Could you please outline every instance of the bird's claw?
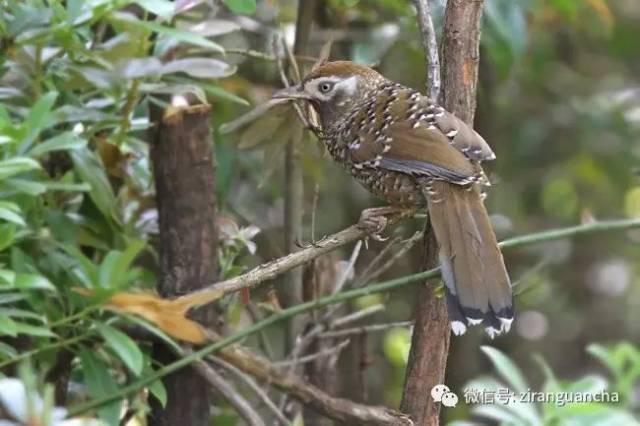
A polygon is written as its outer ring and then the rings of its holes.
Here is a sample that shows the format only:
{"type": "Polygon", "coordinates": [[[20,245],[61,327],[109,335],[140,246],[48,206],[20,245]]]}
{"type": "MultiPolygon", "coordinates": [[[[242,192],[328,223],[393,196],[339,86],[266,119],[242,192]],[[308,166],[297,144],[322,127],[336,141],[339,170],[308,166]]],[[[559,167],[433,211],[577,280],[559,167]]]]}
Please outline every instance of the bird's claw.
{"type": "Polygon", "coordinates": [[[371,233],[370,237],[376,241],[386,241],[389,237],[383,237],[380,235],[385,229],[388,223],[387,217],[381,214],[379,210],[373,209],[367,209],[362,211],[360,218],[357,225],[359,228],[371,233]]]}

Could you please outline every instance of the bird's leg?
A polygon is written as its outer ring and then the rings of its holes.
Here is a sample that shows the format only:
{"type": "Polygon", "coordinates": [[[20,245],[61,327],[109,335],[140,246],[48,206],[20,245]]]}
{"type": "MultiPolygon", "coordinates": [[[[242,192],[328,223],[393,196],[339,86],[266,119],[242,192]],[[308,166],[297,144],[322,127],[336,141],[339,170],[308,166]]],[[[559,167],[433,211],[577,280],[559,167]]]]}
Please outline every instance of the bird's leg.
{"type": "Polygon", "coordinates": [[[357,226],[362,229],[371,232],[371,237],[377,241],[385,241],[387,238],[380,237],[380,233],[386,228],[388,222],[387,215],[403,212],[405,209],[401,207],[390,206],[369,208],[362,211],[357,226]]]}

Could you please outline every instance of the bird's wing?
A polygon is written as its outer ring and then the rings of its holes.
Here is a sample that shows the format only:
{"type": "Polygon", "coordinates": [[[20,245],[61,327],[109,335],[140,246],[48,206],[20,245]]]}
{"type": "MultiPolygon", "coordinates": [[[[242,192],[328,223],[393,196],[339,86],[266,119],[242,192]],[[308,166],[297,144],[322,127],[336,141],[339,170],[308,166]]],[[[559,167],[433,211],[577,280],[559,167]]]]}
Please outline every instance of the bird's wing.
{"type": "Polygon", "coordinates": [[[409,174],[430,176],[461,184],[468,184],[482,174],[478,162],[496,158],[483,138],[462,121],[417,92],[395,85],[384,89],[372,100],[357,111],[351,118],[344,136],[347,144],[347,151],[354,163],[364,166],[379,167],[409,174]]]}

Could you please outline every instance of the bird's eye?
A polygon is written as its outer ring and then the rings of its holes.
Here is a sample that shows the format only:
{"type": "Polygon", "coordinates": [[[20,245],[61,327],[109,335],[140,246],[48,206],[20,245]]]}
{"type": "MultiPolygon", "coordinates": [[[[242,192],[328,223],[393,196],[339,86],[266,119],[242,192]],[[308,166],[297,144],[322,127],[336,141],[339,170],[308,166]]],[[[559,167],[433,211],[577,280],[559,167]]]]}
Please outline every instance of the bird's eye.
{"type": "Polygon", "coordinates": [[[333,89],[334,85],[333,83],[328,82],[324,82],[319,84],[318,88],[321,93],[327,93],[331,91],[333,89]]]}

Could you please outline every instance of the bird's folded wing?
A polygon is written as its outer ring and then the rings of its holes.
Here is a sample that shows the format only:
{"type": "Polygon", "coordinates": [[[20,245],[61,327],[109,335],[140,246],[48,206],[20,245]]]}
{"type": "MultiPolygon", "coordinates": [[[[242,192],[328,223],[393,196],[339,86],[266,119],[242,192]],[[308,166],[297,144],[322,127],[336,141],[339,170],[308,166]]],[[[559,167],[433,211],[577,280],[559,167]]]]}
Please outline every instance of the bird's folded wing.
{"type": "Polygon", "coordinates": [[[354,123],[367,124],[353,127],[346,137],[348,152],[353,162],[365,166],[374,166],[410,174],[429,176],[446,180],[460,184],[467,184],[482,173],[477,161],[492,160],[495,156],[483,138],[462,121],[418,93],[407,89],[406,91],[384,93],[377,97],[375,104],[363,107],[354,118],[354,123]]]}

